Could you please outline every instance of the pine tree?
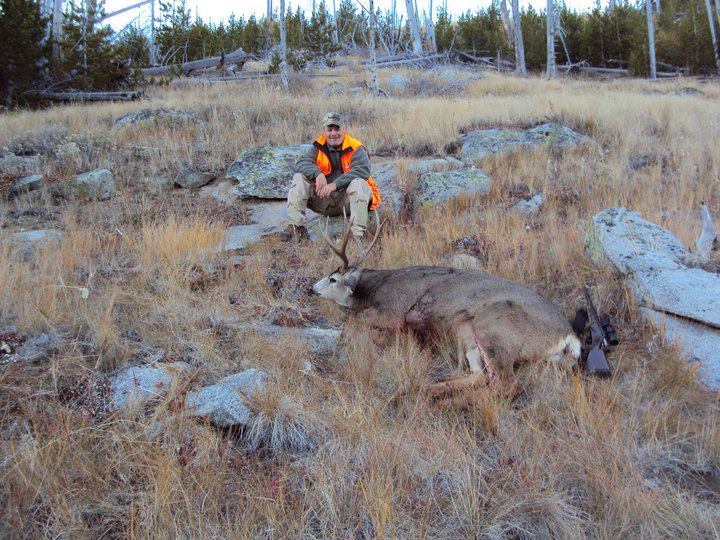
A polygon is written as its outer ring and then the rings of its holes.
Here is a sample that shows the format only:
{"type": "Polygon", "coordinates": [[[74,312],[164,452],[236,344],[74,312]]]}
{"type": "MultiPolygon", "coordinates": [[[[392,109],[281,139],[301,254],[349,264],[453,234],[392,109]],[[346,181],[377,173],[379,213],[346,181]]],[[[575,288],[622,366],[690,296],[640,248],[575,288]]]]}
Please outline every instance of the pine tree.
{"type": "Polygon", "coordinates": [[[319,5],[316,11],[312,16],[305,34],[309,49],[318,56],[326,60],[329,55],[337,51],[340,47],[333,41],[334,25],[323,1],[319,5]]]}
{"type": "Polygon", "coordinates": [[[3,30],[0,35],[0,101],[7,107],[24,101],[23,92],[31,88],[41,78],[46,64],[49,51],[46,38],[47,20],[41,16],[40,7],[38,1],[22,0],[0,0],[0,26],[3,30]]]}
{"type": "Polygon", "coordinates": [[[339,7],[336,15],[339,28],[339,37],[341,43],[349,46],[356,47],[360,44],[364,44],[368,34],[368,26],[367,21],[363,14],[358,12],[356,4],[353,0],[342,0],[339,7]]]}
{"type": "Polygon", "coordinates": [[[233,13],[231,14],[226,27],[221,26],[220,31],[222,34],[222,47],[227,52],[235,51],[242,46],[243,35],[246,22],[242,16],[238,21],[233,13]]]}
{"type": "Polygon", "coordinates": [[[456,30],[452,22],[452,18],[442,6],[438,8],[437,16],[437,20],[435,24],[436,43],[439,52],[449,51],[454,45],[456,37],[456,30]]]}
{"type": "Polygon", "coordinates": [[[113,32],[109,25],[102,26],[100,22],[104,14],[104,1],[98,2],[83,2],[84,6],[71,2],[63,26],[63,38],[61,44],[63,55],[61,66],[64,76],[70,80],[73,88],[87,90],[109,90],[119,83],[128,81],[130,73],[130,67],[120,48],[112,44],[111,39],[113,32]]]}
{"type": "Polygon", "coordinates": [[[293,14],[289,6],[285,17],[287,45],[289,49],[301,49],[304,45],[304,27],[306,23],[303,12],[299,6],[293,14]]]}
{"type": "Polygon", "coordinates": [[[127,26],[117,37],[116,43],[120,54],[123,58],[129,59],[132,69],[138,69],[143,67],[149,65],[149,54],[150,46],[149,39],[142,30],[135,26],[127,26]]]}
{"type": "Polygon", "coordinates": [[[546,21],[544,16],[535,11],[531,5],[521,14],[521,24],[524,47],[526,66],[529,72],[531,70],[537,71],[542,70],[545,65],[546,59],[546,21]]]}
{"type": "Polygon", "coordinates": [[[243,35],[242,47],[246,52],[255,53],[260,50],[264,40],[264,37],[262,32],[262,28],[258,23],[254,15],[251,15],[246,24],[243,35]]]}
{"type": "Polygon", "coordinates": [[[159,56],[163,65],[172,64],[181,64],[188,61],[187,49],[191,22],[191,11],[187,9],[185,0],[181,0],[178,4],[159,1],[161,24],[155,39],[159,49],[159,56]]]}

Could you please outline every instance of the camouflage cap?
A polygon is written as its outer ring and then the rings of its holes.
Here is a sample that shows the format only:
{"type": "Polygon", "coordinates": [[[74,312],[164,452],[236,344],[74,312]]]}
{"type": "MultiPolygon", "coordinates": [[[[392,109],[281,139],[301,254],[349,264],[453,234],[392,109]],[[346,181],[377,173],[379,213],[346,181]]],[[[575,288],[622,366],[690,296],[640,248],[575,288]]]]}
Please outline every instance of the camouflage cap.
{"type": "Polygon", "coordinates": [[[342,123],[340,115],[336,112],[327,112],[324,117],[323,122],[323,127],[327,127],[331,125],[342,127],[342,123]]]}

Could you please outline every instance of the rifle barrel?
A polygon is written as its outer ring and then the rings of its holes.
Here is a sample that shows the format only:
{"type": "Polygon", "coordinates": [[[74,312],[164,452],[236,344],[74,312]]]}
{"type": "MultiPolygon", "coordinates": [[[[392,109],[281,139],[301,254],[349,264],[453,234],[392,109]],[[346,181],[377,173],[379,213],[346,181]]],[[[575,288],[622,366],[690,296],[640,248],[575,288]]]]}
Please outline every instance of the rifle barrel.
{"type": "Polygon", "coordinates": [[[607,339],[600,319],[593,303],[587,286],[583,287],[588,308],[587,310],[590,321],[591,332],[593,335],[593,341],[595,341],[594,333],[595,335],[596,331],[599,337],[599,344],[602,349],[607,350],[609,347],[607,339]]]}
{"type": "Polygon", "coordinates": [[[593,342],[586,361],[586,369],[588,373],[594,374],[603,377],[609,377],[611,374],[611,370],[603,351],[609,349],[608,342],[600,319],[593,303],[587,286],[584,286],[584,292],[586,299],[588,308],[587,310],[590,321],[590,325],[593,342]]]}

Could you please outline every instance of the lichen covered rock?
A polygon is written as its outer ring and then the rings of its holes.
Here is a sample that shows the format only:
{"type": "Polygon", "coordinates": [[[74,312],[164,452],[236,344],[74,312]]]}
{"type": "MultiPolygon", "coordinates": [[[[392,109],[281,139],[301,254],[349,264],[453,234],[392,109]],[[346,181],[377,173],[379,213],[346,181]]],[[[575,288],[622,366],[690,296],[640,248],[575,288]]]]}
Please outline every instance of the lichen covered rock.
{"type": "Polygon", "coordinates": [[[564,125],[548,123],[527,130],[517,129],[494,129],[473,131],[464,136],[461,157],[462,161],[466,163],[474,163],[492,155],[512,152],[521,147],[542,149],[561,148],[571,148],[583,143],[591,143],[592,139],[576,132],[564,125]]]}
{"type": "Polygon", "coordinates": [[[238,185],[230,190],[241,198],[286,199],[291,182],[295,167],[295,163],[301,155],[309,150],[309,145],[296,145],[281,147],[258,147],[247,150],[239,154],[235,161],[231,164],[226,173],[226,178],[232,178],[238,181],[238,185]]]}
{"type": "Polygon", "coordinates": [[[419,178],[413,190],[413,205],[415,210],[443,203],[461,196],[482,196],[488,193],[490,188],[490,178],[478,168],[466,168],[440,172],[423,173],[419,178]]]}
{"type": "Polygon", "coordinates": [[[170,108],[159,108],[157,109],[145,109],[141,111],[122,115],[115,120],[111,129],[112,132],[118,132],[130,127],[140,129],[146,129],[150,127],[161,125],[174,128],[196,124],[201,121],[191,113],[170,108]]]}

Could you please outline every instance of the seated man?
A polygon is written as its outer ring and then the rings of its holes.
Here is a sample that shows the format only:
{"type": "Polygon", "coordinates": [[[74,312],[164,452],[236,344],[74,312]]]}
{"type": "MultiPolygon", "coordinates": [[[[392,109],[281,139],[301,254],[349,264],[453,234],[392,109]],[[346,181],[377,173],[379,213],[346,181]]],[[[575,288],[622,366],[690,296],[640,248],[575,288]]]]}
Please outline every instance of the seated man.
{"type": "Polygon", "coordinates": [[[370,162],[368,152],[363,144],[346,133],[339,114],[334,112],[327,112],[323,122],[323,132],[314,142],[309,152],[297,160],[292,185],[289,191],[287,211],[289,225],[284,234],[285,239],[296,241],[308,239],[305,211],[307,207],[324,216],[335,216],[342,215],[344,209],[349,214],[352,233],[359,239],[363,238],[367,225],[369,210],[374,210],[381,201],[379,191],[370,174],[370,162]]]}

